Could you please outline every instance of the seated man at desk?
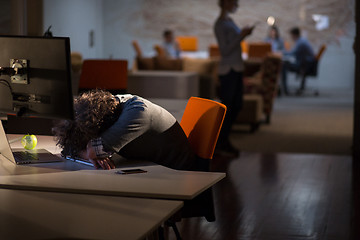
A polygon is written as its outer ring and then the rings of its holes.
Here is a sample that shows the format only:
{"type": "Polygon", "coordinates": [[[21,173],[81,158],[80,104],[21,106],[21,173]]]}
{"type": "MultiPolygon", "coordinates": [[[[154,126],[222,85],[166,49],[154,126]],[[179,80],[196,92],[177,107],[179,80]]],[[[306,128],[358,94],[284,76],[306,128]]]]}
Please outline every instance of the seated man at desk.
{"type": "Polygon", "coordinates": [[[113,162],[110,157],[112,153],[116,153],[128,159],[146,160],[175,169],[184,170],[198,170],[197,162],[197,158],[191,149],[186,136],[181,127],[174,117],[167,111],[161,107],[147,100],[140,97],[128,94],[115,96],[108,92],[100,90],[95,90],[84,93],[75,99],[74,103],[75,113],[75,120],[63,120],[57,123],[53,130],[59,146],[63,148],[63,155],[78,156],[90,160],[96,168],[110,169],[115,167],[113,162]]]}
{"type": "Polygon", "coordinates": [[[301,71],[309,71],[316,65],[316,61],[313,49],[308,40],[302,37],[301,36],[301,32],[299,28],[295,27],[290,30],[290,35],[295,44],[293,48],[289,51],[285,51],[283,55],[283,60],[284,60],[282,68],[282,82],[284,94],[288,96],[287,78],[287,74],[289,71],[298,73],[301,71]]]}
{"type": "Polygon", "coordinates": [[[166,57],[171,58],[180,58],[180,48],[179,43],[175,40],[173,31],[168,29],[163,32],[163,37],[164,41],[163,43],[163,47],[166,53],[166,57]]]}

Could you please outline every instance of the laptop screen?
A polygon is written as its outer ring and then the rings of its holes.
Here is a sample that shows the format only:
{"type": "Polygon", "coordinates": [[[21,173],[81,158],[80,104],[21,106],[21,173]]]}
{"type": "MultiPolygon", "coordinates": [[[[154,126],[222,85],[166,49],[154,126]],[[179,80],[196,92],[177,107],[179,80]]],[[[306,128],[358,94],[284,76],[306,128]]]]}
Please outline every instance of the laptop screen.
{"type": "Polygon", "coordinates": [[[0,122],[0,154],[2,155],[10,161],[14,163],[15,163],[15,160],[6,135],[1,121],[0,122]]]}

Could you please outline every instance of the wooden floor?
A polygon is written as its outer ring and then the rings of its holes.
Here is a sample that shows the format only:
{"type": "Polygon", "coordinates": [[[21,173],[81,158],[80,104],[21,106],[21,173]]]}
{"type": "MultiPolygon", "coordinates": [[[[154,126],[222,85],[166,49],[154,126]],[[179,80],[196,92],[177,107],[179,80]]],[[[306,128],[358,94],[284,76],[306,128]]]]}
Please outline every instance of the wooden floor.
{"type": "MultiPolygon", "coordinates": [[[[236,159],[228,159],[218,156],[213,159],[212,170],[226,172],[228,176],[214,187],[214,198],[217,221],[210,223],[202,218],[187,219],[177,224],[183,239],[195,239],[199,240],[212,239],[267,240],[313,240],[317,239],[338,240],[353,239],[351,235],[352,199],[352,160],[350,156],[340,156],[297,154],[261,154],[244,152],[236,159]]],[[[170,230],[169,239],[175,239],[174,233],[170,230]]]]}

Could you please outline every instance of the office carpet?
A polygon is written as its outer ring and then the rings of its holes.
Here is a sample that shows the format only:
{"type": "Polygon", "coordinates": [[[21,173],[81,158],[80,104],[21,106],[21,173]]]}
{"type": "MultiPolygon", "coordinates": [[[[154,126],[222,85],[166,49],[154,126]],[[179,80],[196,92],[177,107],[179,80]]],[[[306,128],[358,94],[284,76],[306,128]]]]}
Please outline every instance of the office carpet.
{"type": "Polygon", "coordinates": [[[246,152],[271,153],[279,152],[300,153],[314,153],[338,155],[347,155],[351,154],[353,124],[353,95],[352,90],[340,91],[323,90],[318,97],[308,94],[301,96],[283,96],[276,99],[270,125],[262,124],[257,132],[253,133],[246,132],[248,126],[236,126],[231,136],[231,140],[235,146],[246,152]]]}

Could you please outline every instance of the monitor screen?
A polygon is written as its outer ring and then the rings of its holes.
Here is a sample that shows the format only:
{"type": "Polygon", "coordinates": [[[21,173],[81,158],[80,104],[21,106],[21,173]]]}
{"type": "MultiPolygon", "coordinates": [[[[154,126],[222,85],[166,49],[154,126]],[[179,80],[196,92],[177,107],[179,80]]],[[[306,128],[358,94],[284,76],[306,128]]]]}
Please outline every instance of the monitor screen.
{"type": "Polygon", "coordinates": [[[15,36],[0,36],[0,113],[7,114],[15,114],[18,116],[31,116],[55,119],[73,119],[74,115],[73,108],[73,101],[70,66],[70,42],[69,38],[57,37],[52,38],[15,36]]]}

